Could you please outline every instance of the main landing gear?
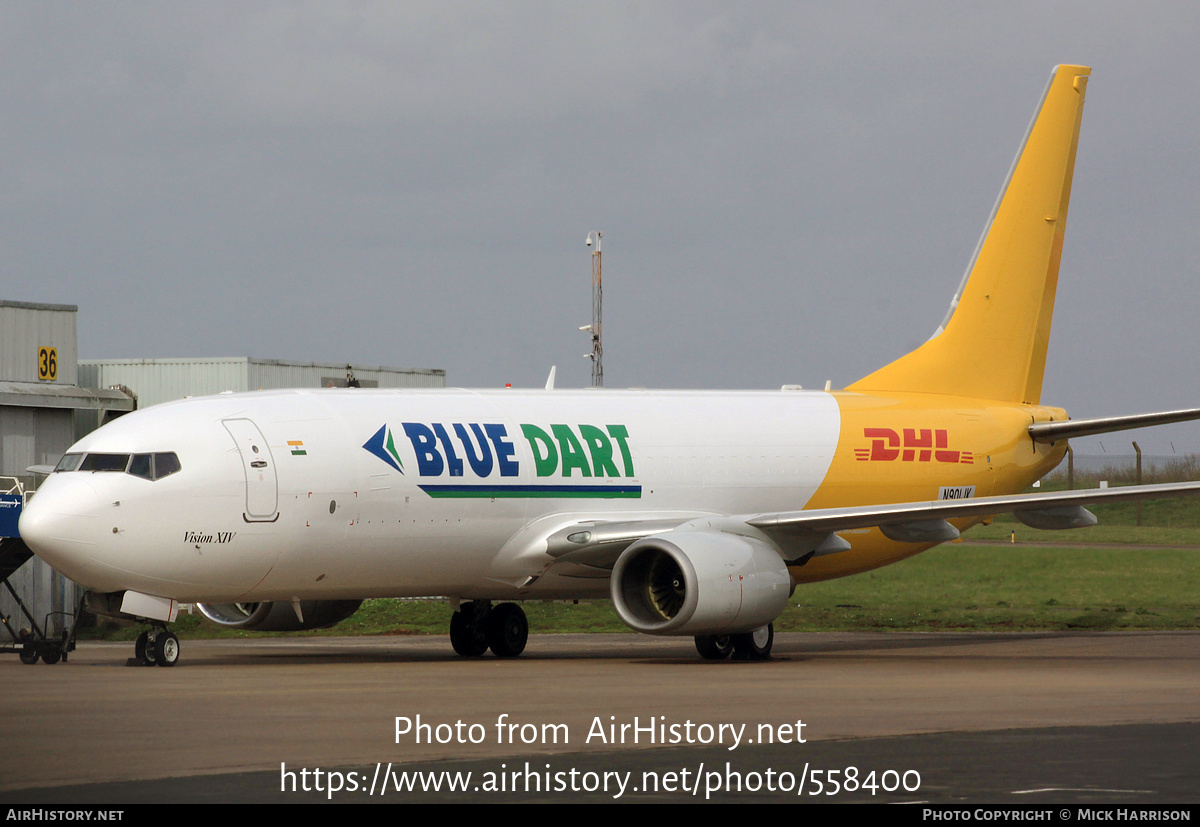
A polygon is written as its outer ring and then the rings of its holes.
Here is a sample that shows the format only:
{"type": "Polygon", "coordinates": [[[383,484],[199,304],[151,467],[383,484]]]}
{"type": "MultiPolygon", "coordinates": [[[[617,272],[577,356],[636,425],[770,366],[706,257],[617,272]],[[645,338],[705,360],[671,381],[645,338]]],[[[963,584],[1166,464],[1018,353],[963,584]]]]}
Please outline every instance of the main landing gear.
{"type": "Polygon", "coordinates": [[[514,657],[520,655],[526,646],[528,635],[528,621],[522,608],[514,603],[503,603],[492,608],[490,601],[477,600],[461,604],[452,617],[450,627],[451,642],[455,652],[462,656],[471,657],[481,656],[490,648],[497,657],[514,657]]]}
{"type": "Polygon", "coordinates": [[[748,633],[733,635],[703,635],[695,637],[696,648],[703,658],[711,660],[722,660],[732,655],[735,660],[743,660],[760,661],[769,659],[774,636],[773,623],[748,633]]]}
{"type": "Polygon", "coordinates": [[[180,644],[177,636],[163,626],[147,631],[143,631],[138,637],[135,643],[135,657],[136,665],[149,666],[157,665],[167,667],[174,666],[178,661],[180,653],[180,644]]]}

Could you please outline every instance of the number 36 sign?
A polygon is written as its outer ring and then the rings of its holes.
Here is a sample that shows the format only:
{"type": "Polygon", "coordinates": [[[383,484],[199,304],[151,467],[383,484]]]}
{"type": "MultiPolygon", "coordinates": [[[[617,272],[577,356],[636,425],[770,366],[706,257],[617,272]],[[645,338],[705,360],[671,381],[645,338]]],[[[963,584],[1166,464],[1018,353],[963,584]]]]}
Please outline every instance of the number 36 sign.
{"type": "Polygon", "coordinates": [[[57,379],[57,352],[56,348],[48,347],[39,347],[37,360],[38,362],[38,379],[41,380],[53,381],[57,379]]]}

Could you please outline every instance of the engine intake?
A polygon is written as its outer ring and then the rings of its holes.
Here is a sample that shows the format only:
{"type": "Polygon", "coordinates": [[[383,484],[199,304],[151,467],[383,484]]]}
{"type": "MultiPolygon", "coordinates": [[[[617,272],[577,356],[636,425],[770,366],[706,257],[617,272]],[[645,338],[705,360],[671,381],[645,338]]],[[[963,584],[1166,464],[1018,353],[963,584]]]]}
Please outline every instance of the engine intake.
{"type": "Polygon", "coordinates": [[[783,611],[791,591],[791,580],[785,563],[773,548],[759,539],[715,531],[674,531],[644,538],[628,547],[616,561],[611,578],[611,592],[615,609],[624,622],[638,632],[667,635],[732,634],[753,631],[771,622],[783,611]]]}

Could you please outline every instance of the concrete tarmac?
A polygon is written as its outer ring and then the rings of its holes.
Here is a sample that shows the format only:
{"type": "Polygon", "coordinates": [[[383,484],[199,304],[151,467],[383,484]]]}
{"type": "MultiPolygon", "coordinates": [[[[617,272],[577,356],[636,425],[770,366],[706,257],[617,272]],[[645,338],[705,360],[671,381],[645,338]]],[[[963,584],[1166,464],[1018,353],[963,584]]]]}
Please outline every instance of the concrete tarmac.
{"type": "Polygon", "coordinates": [[[1053,633],[1029,634],[787,634],[777,636],[773,661],[762,663],[701,661],[689,640],[630,635],[534,635],[521,659],[458,659],[444,637],[301,638],[185,641],[176,668],[126,666],[133,644],[85,643],[63,664],[24,666],[14,657],[0,661],[5,700],[0,735],[9,769],[0,780],[0,803],[377,800],[384,779],[394,783],[386,800],[634,800],[796,800],[799,786],[808,800],[980,801],[1006,795],[1022,806],[1054,801],[1199,802],[1200,633],[1053,633]],[[395,792],[399,771],[472,771],[468,793],[395,792]],[[852,766],[856,789],[829,795],[831,770],[840,788],[852,766]],[[876,791],[862,789],[872,771],[876,791]],[[768,795],[767,784],[791,787],[768,795]]]}

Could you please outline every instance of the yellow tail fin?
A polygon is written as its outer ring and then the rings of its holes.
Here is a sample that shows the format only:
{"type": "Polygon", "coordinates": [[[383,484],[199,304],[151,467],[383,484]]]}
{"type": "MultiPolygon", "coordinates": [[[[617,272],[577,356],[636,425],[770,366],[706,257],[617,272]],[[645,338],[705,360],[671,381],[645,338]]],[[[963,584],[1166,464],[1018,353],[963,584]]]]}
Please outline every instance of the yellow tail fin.
{"type": "Polygon", "coordinates": [[[924,392],[1032,404],[1039,404],[1086,84],[1090,71],[1087,66],[1056,66],[1041,103],[946,320],[933,337],[917,349],[849,386],[849,390],[924,392]]]}

